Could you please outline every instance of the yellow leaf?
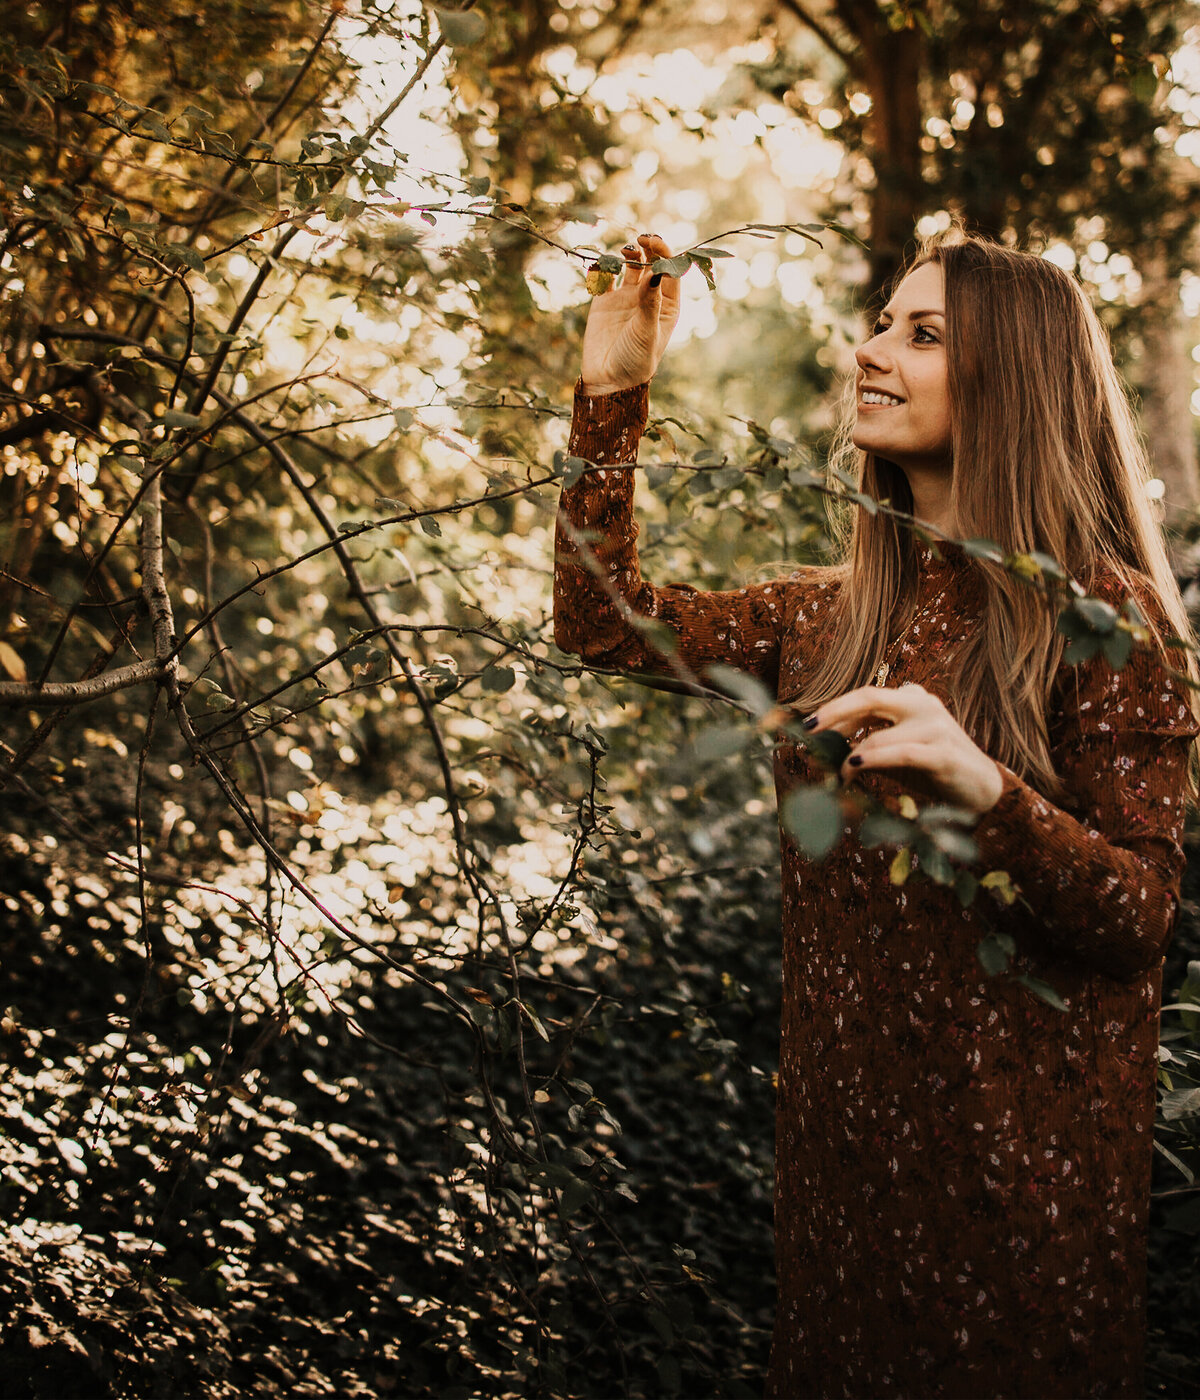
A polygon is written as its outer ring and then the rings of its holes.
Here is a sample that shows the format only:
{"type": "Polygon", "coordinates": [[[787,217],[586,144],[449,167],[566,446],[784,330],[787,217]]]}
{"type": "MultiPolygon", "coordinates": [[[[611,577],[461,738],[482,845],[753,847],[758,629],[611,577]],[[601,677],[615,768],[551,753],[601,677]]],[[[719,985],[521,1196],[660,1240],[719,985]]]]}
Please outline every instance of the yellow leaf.
{"type": "Polygon", "coordinates": [[[980,883],[982,887],[994,890],[998,898],[1006,905],[1010,905],[1016,900],[1016,892],[1008,872],[1001,870],[989,871],[981,878],[980,883]]]}
{"type": "Polygon", "coordinates": [[[597,268],[593,268],[587,273],[586,284],[588,293],[593,296],[602,295],[608,292],[614,283],[614,274],[602,271],[597,268]]]}
{"type": "Polygon", "coordinates": [[[22,659],[12,646],[8,642],[0,641],[0,665],[7,674],[15,680],[24,683],[28,678],[26,668],[22,659]]]}
{"type": "Polygon", "coordinates": [[[913,798],[906,794],[900,797],[899,802],[899,809],[901,816],[908,820],[915,820],[918,815],[918,808],[913,798]]]}
{"type": "Polygon", "coordinates": [[[666,446],[668,451],[677,459],[680,456],[678,447],[671,433],[664,427],[659,426],[658,431],[659,436],[666,446]]]}
{"type": "Polygon", "coordinates": [[[1041,575],[1041,571],[1037,563],[1028,553],[1017,553],[1005,556],[1004,565],[1009,571],[1036,581],[1041,575]]]}
{"type": "Polygon", "coordinates": [[[911,871],[912,865],[912,850],[907,847],[902,847],[893,859],[890,866],[889,873],[890,882],[895,885],[901,885],[905,883],[911,871]]]}

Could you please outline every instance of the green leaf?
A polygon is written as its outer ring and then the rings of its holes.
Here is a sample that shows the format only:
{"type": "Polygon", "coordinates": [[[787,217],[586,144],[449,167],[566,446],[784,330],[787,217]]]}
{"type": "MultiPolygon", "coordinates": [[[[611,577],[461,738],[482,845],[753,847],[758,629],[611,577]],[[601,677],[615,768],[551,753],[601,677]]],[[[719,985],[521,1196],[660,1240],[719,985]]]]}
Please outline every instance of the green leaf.
{"type": "Polygon", "coordinates": [[[995,542],[986,538],[972,538],[961,542],[963,550],[968,556],[985,560],[996,563],[1001,563],[1004,557],[1003,552],[995,542]]]}
{"type": "Polygon", "coordinates": [[[941,827],[929,832],[929,839],[938,850],[953,859],[968,863],[974,861],[978,855],[978,848],[974,840],[964,832],[947,827],[941,827]]]}
{"type": "MultiPolygon", "coordinates": [[[[1158,1151],[1174,1166],[1183,1174],[1188,1183],[1192,1184],[1195,1179],[1194,1174],[1190,1167],[1161,1143],[1155,1140],[1153,1146],[1158,1151]]],[[[1196,1206],[1199,1202],[1193,1201],[1191,1205],[1196,1206]]]]}
{"type": "Polygon", "coordinates": [[[716,292],[716,286],[712,271],[712,258],[692,252],[686,254],[692,264],[699,268],[710,290],[716,292]]]}
{"type": "Polygon", "coordinates": [[[398,408],[393,411],[393,418],[397,428],[404,430],[411,426],[414,417],[412,411],[406,408],[398,408]]]}
{"type": "Polygon", "coordinates": [[[1106,635],[1113,631],[1116,626],[1118,614],[1114,608],[1102,599],[1088,597],[1076,600],[1074,610],[1094,631],[1106,635]]]}
{"type": "Polygon", "coordinates": [[[651,273],[655,275],[664,275],[679,278],[683,276],[693,264],[689,255],[685,253],[669,258],[659,258],[654,260],[651,265],[651,273]]]}
{"type": "Polygon", "coordinates": [[[578,1178],[573,1178],[562,1190],[560,1201],[562,1212],[568,1216],[574,1215],[588,1203],[594,1196],[594,1188],[585,1181],[578,1178]]]}
{"type": "Polygon", "coordinates": [[[743,468],[738,466],[729,466],[708,474],[710,490],[727,490],[745,480],[745,472],[743,468]]]}
{"type": "Polygon", "coordinates": [[[718,689],[739,701],[757,718],[761,718],[775,708],[776,702],[775,697],[766,685],[759,679],[733,667],[717,664],[708,667],[704,675],[718,689]]]}
{"type": "Polygon", "coordinates": [[[816,760],[833,771],[840,771],[851,748],[849,740],[837,730],[830,729],[820,731],[814,734],[800,736],[800,741],[816,760]]]}
{"type": "Polygon", "coordinates": [[[543,1023],[532,1009],[524,1003],[520,1003],[521,1009],[527,1017],[536,1032],[544,1041],[549,1042],[550,1037],[543,1023]]]}
{"type": "Polygon", "coordinates": [[[487,26],[484,17],[476,11],[460,11],[448,10],[438,6],[432,6],[433,12],[437,17],[442,36],[452,47],[466,46],[478,42],[486,32],[487,26]]]}
{"type": "Polygon", "coordinates": [[[1124,628],[1118,628],[1103,639],[1102,648],[1105,657],[1114,670],[1121,670],[1129,659],[1133,644],[1133,634],[1124,628]]]}
{"type": "Polygon", "coordinates": [[[739,754],[747,748],[752,732],[748,727],[726,726],[714,726],[700,731],[692,742],[693,753],[698,763],[707,764],[739,754]]]}
{"type": "Polygon", "coordinates": [[[914,824],[883,809],[879,809],[868,814],[863,820],[859,829],[859,841],[863,846],[872,847],[882,844],[903,844],[912,838],[914,824]]]}
{"type": "Polygon", "coordinates": [[[1086,636],[1073,639],[1063,651],[1063,660],[1070,665],[1081,664],[1093,658],[1100,651],[1102,644],[1102,640],[1094,636],[1086,636]]]}
{"type": "Polygon", "coordinates": [[[1164,1121],[1174,1121],[1192,1118],[1200,1114],[1200,1086],[1170,1091],[1162,1096],[1161,1110],[1164,1121]]]}
{"type": "Polygon", "coordinates": [[[170,245],[167,251],[170,258],[183,264],[191,271],[203,273],[205,269],[204,260],[196,249],[186,245],[185,244],[170,245]]]}
{"type": "Polygon", "coordinates": [[[658,619],[636,616],[629,619],[631,625],[645,636],[648,641],[664,656],[672,656],[677,653],[679,645],[679,635],[670,625],[658,619]]]}
{"type": "Polygon", "coordinates": [[[441,537],[442,533],[441,527],[437,519],[431,516],[421,516],[420,521],[421,530],[429,536],[436,538],[441,537]]]}
{"type": "Polygon", "coordinates": [[[780,811],[780,819],[785,830],[802,852],[813,859],[821,859],[836,845],[842,835],[843,817],[841,802],[835,794],[823,788],[805,787],[791,791],[784,799],[780,811]]]}
{"type": "Polygon", "coordinates": [[[514,668],[505,666],[490,666],[482,674],[480,679],[482,688],[486,691],[498,694],[505,693],[511,689],[516,681],[516,673],[514,668]]]}
{"type": "Polygon", "coordinates": [[[622,273],[625,265],[622,258],[614,254],[607,253],[601,255],[593,265],[599,271],[614,274],[622,273]]]}
{"type": "Polygon", "coordinates": [[[1031,551],[1030,556],[1045,575],[1060,580],[1067,579],[1067,573],[1053,556],[1040,551],[1031,551]]]}
{"type": "Polygon", "coordinates": [[[952,885],[956,876],[949,858],[944,852],[935,846],[928,839],[918,844],[917,849],[921,869],[939,885],[952,885]]]}
{"type": "Polygon", "coordinates": [[[1027,974],[1020,974],[1014,979],[1023,985],[1041,1000],[1057,1010],[1065,1012],[1069,1010],[1068,1006],[1054,988],[1043,980],[1027,974]]]}
{"type": "Polygon", "coordinates": [[[168,410],[163,413],[161,421],[165,427],[196,428],[202,426],[202,419],[195,415],[177,410],[168,410]]]}
{"type": "Polygon", "coordinates": [[[967,909],[973,903],[978,886],[978,882],[975,876],[968,871],[960,871],[955,880],[955,892],[962,907],[967,909]]]}
{"type": "Polygon", "coordinates": [[[1138,67],[1129,80],[1129,87],[1132,94],[1138,102],[1148,106],[1153,103],[1159,88],[1159,77],[1152,64],[1147,63],[1138,67]]]}
{"type": "Polygon", "coordinates": [[[589,464],[585,459],[574,456],[567,456],[563,464],[562,482],[564,489],[569,489],[577,484],[589,464]]]}
{"type": "Polygon", "coordinates": [[[1004,973],[1007,969],[1015,946],[1011,937],[1004,935],[991,935],[981,940],[977,947],[977,958],[987,975],[994,976],[1004,973]]]}

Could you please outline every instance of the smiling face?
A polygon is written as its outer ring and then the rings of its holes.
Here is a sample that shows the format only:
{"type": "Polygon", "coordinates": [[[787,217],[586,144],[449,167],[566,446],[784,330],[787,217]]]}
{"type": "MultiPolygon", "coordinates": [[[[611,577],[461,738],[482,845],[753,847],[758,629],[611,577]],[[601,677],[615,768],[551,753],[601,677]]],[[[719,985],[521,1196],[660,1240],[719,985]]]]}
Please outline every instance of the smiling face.
{"type": "Polygon", "coordinates": [[[906,469],[946,468],[951,462],[951,418],[945,338],[946,334],[944,273],[937,263],[925,263],[908,273],[881,314],[870,339],[856,351],[857,416],[853,444],[906,469]]]}

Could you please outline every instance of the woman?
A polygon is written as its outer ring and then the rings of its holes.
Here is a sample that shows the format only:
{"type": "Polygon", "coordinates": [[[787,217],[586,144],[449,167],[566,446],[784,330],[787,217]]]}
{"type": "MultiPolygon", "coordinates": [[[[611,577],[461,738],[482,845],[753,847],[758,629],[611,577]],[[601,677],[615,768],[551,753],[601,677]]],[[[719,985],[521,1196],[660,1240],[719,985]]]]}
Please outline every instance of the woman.
{"type": "MultiPolygon", "coordinates": [[[[777,1130],[777,1321],[768,1388],[773,1396],[1120,1396],[1141,1394],[1145,1259],[1161,963],[1177,909],[1185,799],[1198,727],[1187,686],[1161,668],[1163,637],[1192,635],[1144,489],[1147,470],[1101,326],[1074,280],[1044,260],[961,235],[927,248],[897,286],[857,359],[855,429],[862,489],[949,536],[990,538],[1011,552],[1043,551],[1114,609],[1133,594],[1152,636],[1118,671],[1102,655],[1068,666],[1053,611],[1035,588],[951,543],[931,549],[885,514],[854,513],[842,566],[803,568],[784,581],[717,594],[644,583],[637,564],[632,472],[652,378],[678,313],[678,285],[649,273],[666,244],[649,235],[627,250],[623,283],[591,304],[570,452],[598,465],[562,495],[555,577],[556,641],[599,666],[699,674],[716,662],[761,676],[813,731],[838,730],[852,745],[839,776],[894,809],[905,792],[972,811],[980,871],[1006,870],[1018,896],[1009,909],[982,889],[969,907],[928,878],[890,883],[891,850],[859,845],[851,822],[826,860],[809,864],[783,836],[783,1006],[777,1130]],[[998,929],[1017,940],[1013,970],[1051,983],[1068,1009],[1054,1009],[1014,977],[986,977],[976,958],[980,938],[998,929]],[[672,628],[679,646],[665,658],[642,617],[672,628]]],[[[824,776],[800,746],[781,742],[775,760],[779,792],[824,776]]]]}

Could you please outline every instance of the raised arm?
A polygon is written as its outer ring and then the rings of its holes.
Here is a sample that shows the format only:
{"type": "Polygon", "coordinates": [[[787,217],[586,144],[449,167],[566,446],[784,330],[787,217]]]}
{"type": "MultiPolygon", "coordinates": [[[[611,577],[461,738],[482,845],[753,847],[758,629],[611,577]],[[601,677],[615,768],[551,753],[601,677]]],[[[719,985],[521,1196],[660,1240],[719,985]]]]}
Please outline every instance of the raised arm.
{"type": "Polygon", "coordinates": [[[634,508],[634,464],[647,413],[648,387],[679,314],[679,280],[652,275],[649,262],[670,255],[665,243],[655,235],[645,235],[624,250],[627,268],[619,285],[592,300],[584,341],[582,378],[577,386],[569,452],[593,465],[575,485],[564,490],[557,524],[554,590],[555,641],[600,667],[671,674],[683,679],[701,678],[706,667],[719,662],[755,674],[776,685],[784,595],[782,585],[767,585],[721,593],[705,593],[683,584],[657,588],[641,579],[634,508]]]}
{"type": "MultiPolygon", "coordinates": [[[[1120,672],[1099,655],[1068,673],[1054,756],[1057,769],[1072,796],[1070,813],[1056,806],[1004,768],[1000,801],[982,816],[975,832],[984,869],[1008,869],[1021,897],[1003,920],[1025,951],[1075,961],[1119,980],[1134,977],[1158,964],[1170,939],[1179,900],[1189,752],[1197,730],[1184,685],[1164,672],[1155,654],[1138,647],[1120,672]]],[[[1170,629],[1160,613],[1155,622],[1170,629]]]]}
{"type": "MultiPolygon", "coordinates": [[[[608,669],[701,677],[708,666],[718,662],[756,675],[776,687],[786,590],[783,584],[768,584],[724,592],[702,592],[684,583],[657,588],[641,578],[633,504],[635,472],[627,465],[600,466],[563,492],[557,525],[554,582],[554,616],[556,645],[608,669]],[[655,626],[665,626],[675,638],[675,650],[664,651],[655,645],[655,626]]],[[[646,416],[648,385],[596,397],[577,388],[570,446],[571,454],[597,464],[627,464],[634,461],[646,416]]]]}

